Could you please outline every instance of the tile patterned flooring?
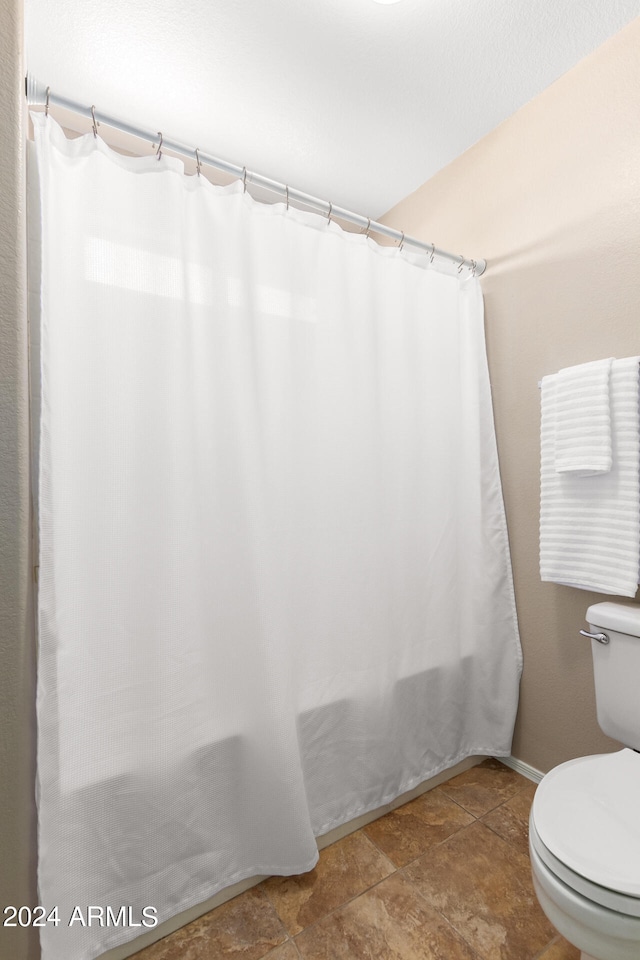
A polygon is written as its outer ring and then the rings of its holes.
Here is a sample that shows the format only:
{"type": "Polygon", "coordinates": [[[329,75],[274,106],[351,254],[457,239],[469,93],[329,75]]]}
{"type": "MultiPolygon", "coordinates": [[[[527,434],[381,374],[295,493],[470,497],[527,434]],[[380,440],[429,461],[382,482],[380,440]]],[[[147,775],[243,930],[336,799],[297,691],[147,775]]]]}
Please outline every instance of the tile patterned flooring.
{"type": "Polygon", "coordinates": [[[557,934],[540,909],[531,884],[527,834],[528,816],[536,786],[496,760],[489,759],[324,849],[314,870],[301,876],[271,878],[136,954],[134,960],[579,960],[580,953],[557,934]]]}

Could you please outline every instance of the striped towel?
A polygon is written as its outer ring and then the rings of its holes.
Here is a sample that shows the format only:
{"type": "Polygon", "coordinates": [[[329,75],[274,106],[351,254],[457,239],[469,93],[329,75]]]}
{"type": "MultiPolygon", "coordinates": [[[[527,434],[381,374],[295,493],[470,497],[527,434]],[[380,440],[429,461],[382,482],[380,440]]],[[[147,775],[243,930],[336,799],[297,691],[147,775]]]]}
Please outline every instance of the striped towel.
{"type": "Polygon", "coordinates": [[[555,470],[560,473],[571,473],[578,476],[590,476],[608,472],[612,464],[610,403],[610,374],[612,358],[565,368],[559,371],[556,380],[555,470]]]}
{"type": "Polygon", "coordinates": [[[612,467],[609,473],[583,478],[555,472],[556,393],[557,381],[554,375],[542,379],[540,565],[542,580],[619,596],[634,596],[640,579],[640,460],[639,357],[613,361],[611,367],[610,392],[612,446],[612,467]]]}

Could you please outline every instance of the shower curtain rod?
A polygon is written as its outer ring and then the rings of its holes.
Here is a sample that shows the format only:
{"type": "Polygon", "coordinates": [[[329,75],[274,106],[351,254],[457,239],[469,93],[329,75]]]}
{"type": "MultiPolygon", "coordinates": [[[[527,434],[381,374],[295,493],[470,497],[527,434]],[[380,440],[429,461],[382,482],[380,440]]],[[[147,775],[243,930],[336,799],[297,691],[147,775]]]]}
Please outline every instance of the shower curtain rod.
{"type": "Polygon", "coordinates": [[[198,166],[206,164],[237,178],[284,197],[288,203],[294,201],[326,215],[329,220],[334,218],[362,227],[368,235],[373,232],[399,242],[401,248],[405,243],[429,254],[431,262],[436,259],[456,267],[459,274],[466,268],[476,278],[486,271],[486,261],[469,259],[442,250],[374,220],[303,192],[238,165],[223,160],[144,128],[138,127],[56,94],[28,74],[24,80],[28,106],[57,106],[127,134],[154,144],[160,136],[161,148],[194,160],[198,166]]]}

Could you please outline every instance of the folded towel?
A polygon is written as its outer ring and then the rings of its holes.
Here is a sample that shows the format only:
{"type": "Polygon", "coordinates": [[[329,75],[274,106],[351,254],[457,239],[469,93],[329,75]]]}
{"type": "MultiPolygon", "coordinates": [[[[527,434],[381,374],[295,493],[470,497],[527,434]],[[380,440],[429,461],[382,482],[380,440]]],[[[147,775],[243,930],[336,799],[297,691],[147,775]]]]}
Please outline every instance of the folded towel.
{"type": "Polygon", "coordinates": [[[556,391],[555,468],[557,472],[585,476],[598,475],[610,471],[612,463],[610,403],[610,374],[612,358],[561,369],[557,375],[556,391]]]}
{"type": "Polygon", "coordinates": [[[612,445],[612,468],[608,473],[586,479],[555,472],[556,395],[557,381],[555,375],[542,379],[540,562],[541,579],[592,591],[621,596],[634,596],[640,579],[640,470],[639,357],[612,361],[610,378],[610,398],[612,445]]]}

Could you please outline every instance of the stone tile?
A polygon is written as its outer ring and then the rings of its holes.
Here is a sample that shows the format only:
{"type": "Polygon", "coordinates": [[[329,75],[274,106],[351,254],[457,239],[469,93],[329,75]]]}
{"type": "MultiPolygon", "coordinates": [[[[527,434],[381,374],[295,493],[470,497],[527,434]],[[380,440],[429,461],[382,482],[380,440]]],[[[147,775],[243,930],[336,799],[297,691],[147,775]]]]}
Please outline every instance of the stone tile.
{"type": "Polygon", "coordinates": [[[366,834],[391,860],[397,866],[402,867],[419,857],[434,845],[441,842],[463,827],[473,822],[473,817],[447,796],[439,788],[435,788],[412,801],[407,803],[363,828],[366,834]]]}
{"type": "Polygon", "coordinates": [[[392,873],[395,869],[390,862],[362,832],[358,831],[327,847],[320,852],[319,862],[313,870],[298,876],[269,878],[261,886],[266,892],[290,935],[295,935],[333,910],[357,896],[392,873]]]}
{"type": "Polygon", "coordinates": [[[495,832],[499,836],[514,846],[522,853],[528,856],[529,814],[537,784],[528,782],[524,789],[509,800],[492,810],[482,818],[482,822],[495,832]]]}
{"type": "Polygon", "coordinates": [[[293,941],[288,939],[285,943],[266,954],[263,960],[300,960],[300,955],[293,941]]]}
{"type": "Polygon", "coordinates": [[[462,773],[441,785],[440,788],[443,792],[475,817],[480,817],[517,794],[529,781],[497,760],[490,758],[462,773]]]}
{"type": "Polygon", "coordinates": [[[476,956],[445,920],[427,904],[417,891],[400,874],[396,873],[300,934],[295,941],[303,960],[477,960],[476,956]]]}
{"type": "Polygon", "coordinates": [[[536,960],[580,960],[581,952],[578,948],[572,945],[562,937],[557,937],[559,938],[555,941],[536,958],[536,960]]]}
{"type": "Polygon", "coordinates": [[[481,822],[477,821],[434,848],[405,868],[404,875],[414,884],[432,906],[442,914],[484,960],[532,960],[557,934],[539,907],[532,885],[529,860],[481,822]]]}
{"type": "Polygon", "coordinates": [[[263,960],[266,956],[271,960],[296,960],[295,954],[291,955],[273,953],[273,948],[286,942],[287,936],[274,908],[263,891],[257,886],[220,906],[152,945],[135,954],[135,960],[228,960],[263,960]]]}

